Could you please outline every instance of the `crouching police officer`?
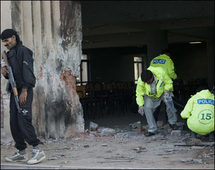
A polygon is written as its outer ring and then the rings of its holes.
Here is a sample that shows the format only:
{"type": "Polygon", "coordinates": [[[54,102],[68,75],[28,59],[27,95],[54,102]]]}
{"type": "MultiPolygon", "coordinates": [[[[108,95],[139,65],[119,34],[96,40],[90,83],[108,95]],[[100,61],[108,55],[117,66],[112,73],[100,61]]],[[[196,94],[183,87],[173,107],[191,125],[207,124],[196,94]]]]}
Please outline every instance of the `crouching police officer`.
{"type": "Polygon", "coordinates": [[[207,89],[205,89],[198,92],[189,99],[184,109],[180,114],[183,119],[187,119],[187,125],[188,127],[191,131],[201,135],[206,135],[210,133],[212,134],[209,135],[215,135],[210,132],[214,132],[214,90],[210,91],[207,89]]]}

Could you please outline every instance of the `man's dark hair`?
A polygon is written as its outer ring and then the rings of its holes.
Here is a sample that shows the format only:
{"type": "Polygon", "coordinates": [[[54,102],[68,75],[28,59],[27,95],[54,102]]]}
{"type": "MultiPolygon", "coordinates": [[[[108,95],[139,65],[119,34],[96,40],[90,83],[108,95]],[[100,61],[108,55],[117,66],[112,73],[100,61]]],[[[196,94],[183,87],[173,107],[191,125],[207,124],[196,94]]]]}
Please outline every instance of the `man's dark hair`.
{"type": "Polygon", "coordinates": [[[206,85],[200,85],[196,88],[196,92],[200,92],[200,91],[208,89],[208,86],[206,85]]]}
{"type": "Polygon", "coordinates": [[[152,77],[153,75],[151,71],[147,70],[143,70],[142,75],[141,73],[141,78],[143,82],[145,82],[149,81],[152,77]]]}
{"type": "Polygon", "coordinates": [[[0,38],[0,39],[4,40],[8,38],[11,38],[14,34],[16,37],[16,41],[19,42],[20,40],[20,38],[16,31],[12,29],[6,29],[1,33],[0,38]]]}
{"type": "Polygon", "coordinates": [[[168,49],[163,49],[161,52],[161,54],[170,53],[171,55],[171,51],[168,49]]]}

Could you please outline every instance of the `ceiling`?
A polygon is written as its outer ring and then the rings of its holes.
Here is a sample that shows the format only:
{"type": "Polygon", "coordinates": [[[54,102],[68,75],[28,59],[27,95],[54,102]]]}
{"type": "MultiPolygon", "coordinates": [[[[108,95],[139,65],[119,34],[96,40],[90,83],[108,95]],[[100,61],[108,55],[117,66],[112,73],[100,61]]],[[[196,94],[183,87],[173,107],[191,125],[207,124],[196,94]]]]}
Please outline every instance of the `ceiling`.
{"type": "Polygon", "coordinates": [[[169,44],[174,43],[183,43],[191,41],[206,41],[214,38],[214,1],[81,1],[82,13],[83,49],[96,48],[113,47],[138,46],[143,46],[147,44],[146,34],[150,32],[148,31],[157,30],[167,31],[168,40],[169,44]]]}

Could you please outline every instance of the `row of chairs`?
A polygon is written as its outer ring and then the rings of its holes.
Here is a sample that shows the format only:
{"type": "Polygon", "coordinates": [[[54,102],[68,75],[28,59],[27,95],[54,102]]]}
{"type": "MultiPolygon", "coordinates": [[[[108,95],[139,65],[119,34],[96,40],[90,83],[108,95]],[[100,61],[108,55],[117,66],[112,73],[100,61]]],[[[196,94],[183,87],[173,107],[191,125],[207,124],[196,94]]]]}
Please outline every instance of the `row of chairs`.
{"type": "Polygon", "coordinates": [[[83,107],[84,115],[85,119],[96,118],[100,118],[105,116],[106,115],[122,115],[128,112],[132,99],[133,94],[134,96],[135,87],[136,89],[134,82],[111,82],[107,83],[101,82],[89,82],[85,85],[77,86],[76,89],[83,107]]]}
{"type": "MultiPolygon", "coordinates": [[[[137,112],[137,106],[135,98],[136,83],[132,82],[105,82],[107,83],[101,82],[89,82],[85,85],[77,86],[76,89],[83,107],[84,115],[85,119],[92,118],[96,118],[103,117],[106,115],[122,115],[128,113],[132,108],[132,112],[137,112]]],[[[186,86],[181,78],[174,81],[174,98],[180,105],[185,105],[191,94],[194,94],[197,87],[205,83],[205,81],[189,82],[186,86]]]]}

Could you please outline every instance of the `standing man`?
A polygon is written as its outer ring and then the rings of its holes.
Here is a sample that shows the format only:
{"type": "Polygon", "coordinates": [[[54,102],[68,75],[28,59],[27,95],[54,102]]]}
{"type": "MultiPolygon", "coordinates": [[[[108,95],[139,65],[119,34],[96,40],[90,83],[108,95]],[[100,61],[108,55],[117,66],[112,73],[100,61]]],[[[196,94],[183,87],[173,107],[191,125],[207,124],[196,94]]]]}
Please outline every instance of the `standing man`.
{"type": "MultiPolygon", "coordinates": [[[[15,30],[11,29],[5,29],[0,36],[0,37],[4,46],[8,49],[7,56],[8,61],[12,69],[17,88],[18,92],[19,100],[19,104],[21,108],[21,112],[18,112],[15,101],[14,95],[9,84],[8,89],[11,93],[10,100],[10,127],[13,138],[15,142],[15,147],[18,151],[11,156],[7,156],[4,160],[12,162],[25,161],[29,164],[33,164],[38,163],[45,159],[45,155],[43,151],[39,148],[39,144],[41,144],[40,140],[36,136],[34,128],[32,124],[32,109],[33,93],[33,89],[36,80],[33,71],[33,52],[22,44],[20,40],[19,36],[15,30]],[[31,159],[27,161],[26,150],[25,152],[26,146],[25,140],[28,144],[33,146],[32,157],[31,159]]],[[[6,67],[2,67],[1,70],[4,77],[8,80],[8,71],[6,67]]]]}
{"type": "MultiPolygon", "coordinates": [[[[161,101],[162,101],[166,102],[169,97],[170,97],[170,93],[173,89],[172,81],[169,77],[161,67],[150,67],[146,70],[144,70],[138,80],[136,91],[136,101],[139,107],[139,108],[138,112],[143,116],[144,112],[145,113],[148,125],[149,126],[148,131],[145,135],[146,136],[150,136],[156,134],[157,130],[157,125],[154,118],[153,114],[156,108],[160,105],[161,101]]],[[[171,108],[167,107],[166,106],[166,110],[169,124],[172,129],[177,129],[176,123],[177,119],[175,112],[173,112],[171,108]]]]}

